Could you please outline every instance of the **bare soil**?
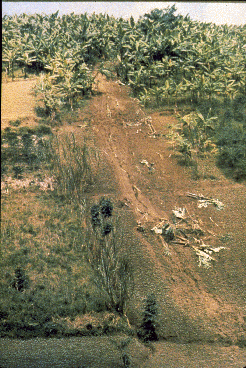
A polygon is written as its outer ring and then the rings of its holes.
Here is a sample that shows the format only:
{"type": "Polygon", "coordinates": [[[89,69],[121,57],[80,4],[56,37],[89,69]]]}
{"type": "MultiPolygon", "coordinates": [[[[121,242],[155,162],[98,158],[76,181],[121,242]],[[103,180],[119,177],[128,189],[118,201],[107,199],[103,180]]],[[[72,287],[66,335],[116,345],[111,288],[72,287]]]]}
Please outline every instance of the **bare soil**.
{"type": "Polygon", "coordinates": [[[9,121],[14,121],[18,119],[22,119],[30,125],[34,123],[36,119],[35,110],[35,98],[33,94],[33,88],[36,82],[36,79],[29,79],[25,80],[17,80],[13,82],[2,83],[1,94],[1,128],[4,128],[9,125],[9,121]]]}
{"type": "MultiPolygon", "coordinates": [[[[246,341],[246,287],[245,269],[246,231],[245,227],[246,209],[245,183],[237,183],[225,177],[211,158],[205,158],[198,164],[203,176],[198,180],[192,180],[191,169],[177,164],[177,158],[167,138],[169,126],[176,121],[175,115],[166,112],[146,111],[138,104],[137,100],[130,97],[130,92],[126,86],[99,76],[98,81],[98,93],[79,114],[77,121],[59,128],[59,133],[74,132],[77,141],[82,141],[86,130],[90,129],[96,144],[100,148],[101,166],[96,183],[87,195],[89,203],[93,203],[102,195],[109,195],[121,208],[123,229],[128,246],[127,252],[134,269],[135,289],[134,295],[129,303],[127,315],[132,324],[139,326],[143,301],[151,291],[156,295],[159,310],[158,321],[158,333],[161,339],[158,343],[154,343],[155,351],[148,355],[148,360],[135,366],[148,367],[242,367],[246,365],[245,345],[246,341]],[[225,246],[225,249],[214,255],[215,261],[210,268],[199,267],[198,258],[192,248],[177,244],[168,245],[168,250],[159,236],[150,231],[161,219],[169,220],[175,207],[186,208],[188,212],[208,234],[206,241],[212,245],[225,246]],[[224,205],[224,210],[219,210],[211,205],[205,208],[198,208],[197,201],[187,196],[187,192],[199,194],[220,200],[224,205]],[[144,165],[143,160],[147,161],[152,166],[144,165]]],[[[11,110],[12,103],[6,102],[3,94],[2,101],[2,119],[13,119],[10,109],[15,117],[25,112],[17,105],[11,110]]],[[[28,91],[22,89],[22,95],[30,96],[28,91]]],[[[85,367],[99,367],[95,362],[85,367]]],[[[100,367],[104,366],[104,358],[101,357],[100,367]]],[[[53,362],[53,367],[62,365],[53,362]]],[[[5,89],[18,82],[12,82],[5,89]]],[[[31,364],[36,367],[48,366],[31,364]]],[[[32,111],[30,102],[28,112],[32,111]]],[[[81,365],[66,365],[77,367],[81,365]]],[[[28,348],[28,354],[32,354],[28,348]]]]}

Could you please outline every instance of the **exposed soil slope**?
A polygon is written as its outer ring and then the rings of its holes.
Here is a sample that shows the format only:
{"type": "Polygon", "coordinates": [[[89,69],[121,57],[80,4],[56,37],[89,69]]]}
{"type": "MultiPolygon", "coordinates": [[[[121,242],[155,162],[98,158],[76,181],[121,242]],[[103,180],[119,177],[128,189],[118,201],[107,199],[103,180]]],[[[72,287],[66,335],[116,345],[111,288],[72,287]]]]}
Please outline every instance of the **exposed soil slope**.
{"type": "MultiPolygon", "coordinates": [[[[168,128],[175,120],[174,116],[155,112],[149,115],[141,108],[136,99],[131,98],[127,87],[114,81],[107,81],[104,77],[98,76],[98,95],[91,100],[87,108],[81,113],[80,120],[89,122],[94,132],[94,138],[100,149],[105,167],[98,179],[98,186],[91,195],[99,196],[105,193],[124,204],[122,215],[125,226],[125,233],[129,245],[128,251],[134,265],[136,285],[135,296],[129,311],[129,317],[136,322],[139,309],[142,298],[150,292],[155,292],[160,308],[160,334],[165,338],[176,337],[188,340],[200,339],[233,341],[245,339],[245,311],[244,307],[245,297],[245,231],[246,205],[245,184],[239,184],[225,178],[212,162],[204,159],[204,179],[192,180],[189,169],[179,166],[167,138],[168,128]],[[210,244],[227,247],[215,256],[216,261],[209,270],[198,266],[198,258],[192,249],[178,244],[169,246],[167,251],[160,237],[149,230],[162,219],[169,219],[175,206],[186,208],[190,214],[200,221],[202,228],[210,231],[210,236],[206,241],[210,244]],[[187,191],[221,200],[225,206],[222,211],[210,205],[206,208],[198,208],[197,201],[187,197],[187,191]],[[136,231],[141,228],[144,232],[136,231]],[[217,179],[209,179],[210,176],[217,179]]],[[[80,135],[84,129],[80,122],[72,124],[69,129],[80,135]]]]}

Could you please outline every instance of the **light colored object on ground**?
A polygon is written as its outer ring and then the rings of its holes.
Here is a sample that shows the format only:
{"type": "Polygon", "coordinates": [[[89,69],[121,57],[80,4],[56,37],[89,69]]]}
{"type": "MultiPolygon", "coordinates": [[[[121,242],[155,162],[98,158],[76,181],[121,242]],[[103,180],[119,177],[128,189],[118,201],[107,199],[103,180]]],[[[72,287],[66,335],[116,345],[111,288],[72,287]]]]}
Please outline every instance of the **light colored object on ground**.
{"type": "Polygon", "coordinates": [[[224,204],[220,201],[218,199],[208,198],[200,194],[201,195],[197,195],[192,193],[189,193],[188,191],[187,196],[198,200],[198,208],[206,207],[205,208],[210,204],[213,204],[218,210],[222,210],[224,208],[224,204]]]}
{"type": "Polygon", "coordinates": [[[174,238],[169,242],[172,244],[179,245],[187,247],[191,247],[195,252],[198,257],[199,267],[204,266],[202,267],[209,268],[212,266],[212,261],[217,261],[211,254],[220,252],[223,249],[227,249],[226,247],[220,246],[215,246],[209,245],[204,243],[203,239],[200,239],[194,236],[200,237],[205,235],[206,231],[202,229],[200,225],[200,221],[196,220],[190,215],[185,207],[181,208],[176,207],[172,212],[175,217],[175,219],[171,225],[168,220],[164,220],[155,225],[151,230],[160,237],[164,244],[165,251],[169,256],[170,252],[168,246],[168,244],[162,239],[163,235],[165,240],[166,233],[164,229],[169,227],[173,229],[174,233],[174,238]]]}
{"type": "Polygon", "coordinates": [[[153,171],[154,169],[154,163],[150,163],[146,160],[145,159],[141,161],[140,162],[140,163],[147,166],[149,170],[149,171],[153,171]]]}
{"type": "Polygon", "coordinates": [[[6,177],[6,179],[1,181],[1,193],[3,194],[7,194],[9,193],[9,189],[17,190],[30,188],[31,186],[35,186],[41,190],[43,191],[47,191],[48,190],[53,191],[54,189],[55,179],[52,177],[46,177],[42,180],[38,180],[38,179],[33,177],[24,179],[15,179],[11,177],[6,177]]]}
{"type": "Polygon", "coordinates": [[[173,214],[179,219],[184,219],[186,216],[186,209],[184,208],[175,208],[175,210],[172,210],[173,214]]]}

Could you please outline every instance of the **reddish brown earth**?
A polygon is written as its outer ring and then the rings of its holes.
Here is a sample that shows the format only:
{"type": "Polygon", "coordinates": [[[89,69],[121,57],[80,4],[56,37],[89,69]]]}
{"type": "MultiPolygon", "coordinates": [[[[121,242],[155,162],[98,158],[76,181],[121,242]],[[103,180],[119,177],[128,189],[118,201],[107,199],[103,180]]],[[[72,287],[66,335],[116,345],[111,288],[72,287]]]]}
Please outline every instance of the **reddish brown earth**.
{"type": "Polygon", "coordinates": [[[166,136],[170,125],[176,121],[175,116],[167,113],[144,111],[135,99],[130,98],[128,87],[100,76],[98,80],[98,95],[94,96],[80,114],[78,121],[58,129],[62,132],[73,132],[79,142],[89,130],[100,152],[101,164],[94,187],[87,195],[88,202],[92,203],[103,194],[111,197],[118,205],[118,211],[127,246],[127,252],[134,270],[135,287],[134,294],[129,304],[127,314],[131,323],[139,325],[141,316],[139,312],[142,308],[144,299],[151,291],[155,294],[159,308],[158,323],[158,332],[161,339],[179,342],[197,342],[190,345],[180,345],[169,342],[170,364],[163,357],[167,352],[164,340],[155,344],[156,350],[143,367],[241,367],[246,364],[245,346],[246,342],[246,287],[245,268],[246,232],[245,228],[246,210],[246,200],[245,183],[237,183],[225,177],[215,165],[212,159],[204,159],[201,163],[202,177],[198,180],[192,180],[190,169],[177,165],[177,159],[166,136]],[[160,237],[149,230],[162,219],[170,220],[174,207],[185,207],[206,231],[210,231],[206,240],[209,244],[227,247],[215,255],[216,262],[208,269],[199,266],[194,250],[179,244],[170,244],[167,250],[160,237]],[[198,194],[217,199],[224,203],[224,209],[220,211],[210,204],[207,208],[198,208],[197,201],[187,196],[187,192],[198,194]],[[152,131],[146,120],[147,116],[151,116],[153,126],[157,134],[153,136],[152,131]],[[143,159],[153,164],[154,170],[150,170],[145,164],[140,164],[143,159]],[[144,231],[138,231],[139,223],[144,231]],[[193,349],[199,351],[196,357],[193,349]],[[240,348],[234,344],[245,347],[240,348]]]}

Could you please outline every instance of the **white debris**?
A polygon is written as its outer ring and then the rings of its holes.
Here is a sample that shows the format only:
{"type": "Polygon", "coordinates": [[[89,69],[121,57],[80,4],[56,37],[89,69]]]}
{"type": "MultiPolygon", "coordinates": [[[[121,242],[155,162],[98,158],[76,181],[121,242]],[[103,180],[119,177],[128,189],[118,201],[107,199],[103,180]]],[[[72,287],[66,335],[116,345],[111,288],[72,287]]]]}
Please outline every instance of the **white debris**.
{"type": "Polygon", "coordinates": [[[194,246],[193,245],[193,249],[197,252],[196,253],[199,258],[199,267],[203,266],[202,265],[207,268],[210,268],[211,266],[211,261],[215,261],[215,259],[205,252],[194,246]]]}
{"type": "Polygon", "coordinates": [[[154,227],[150,230],[153,231],[157,234],[162,234],[162,228],[158,228],[157,226],[154,227]]]}
{"type": "Polygon", "coordinates": [[[147,166],[150,171],[153,171],[154,170],[153,165],[154,167],[154,163],[150,163],[146,160],[145,159],[141,161],[140,162],[140,163],[147,166]]]}
{"type": "Polygon", "coordinates": [[[54,190],[54,186],[55,180],[53,177],[46,177],[42,180],[33,177],[31,178],[15,179],[11,177],[6,177],[5,180],[2,180],[1,185],[1,192],[6,194],[8,193],[10,188],[14,190],[25,189],[35,186],[39,189],[43,191],[47,191],[48,190],[52,191],[54,190]]]}
{"type": "Polygon", "coordinates": [[[184,219],[186,216],[186,209],[184,208],[175,208],[175,210],[172,210],[173,214],[178,218],[180,219],[184,219]]]}
{"type": "Polygon", "coordinates": [[[203,266],[207,268],[211,267],[212,261],[216,261],[216,259],[212,257],[213,253],[217,253],[224,249],[228,249],[223,246],[215,246],[208,244],[204,243],[205,239],[204,236],[207,232],[200,227],[200,222],[192,217],[185,208],[176,207],[172,212],[176,218],[173,220],[173,224],[170,224],[166,219],[155,225],[151,230],[160,236],[164,237],[164,240],[169,243],[193,248],[193,249],[198,257],[199,267],[203,266]]]}
{"type": "Polygon", "coordinates": [[[205,208],[210,204],[213,204],[218,210],[222,210],[224,208],[224,204],[220,201],[218,199],[208,198],[200,194],[201,195],[197,195],[192,193],[189,193],[188,191],[187,196],[198,200],[198,208],[206,207],[205,208]]]}

